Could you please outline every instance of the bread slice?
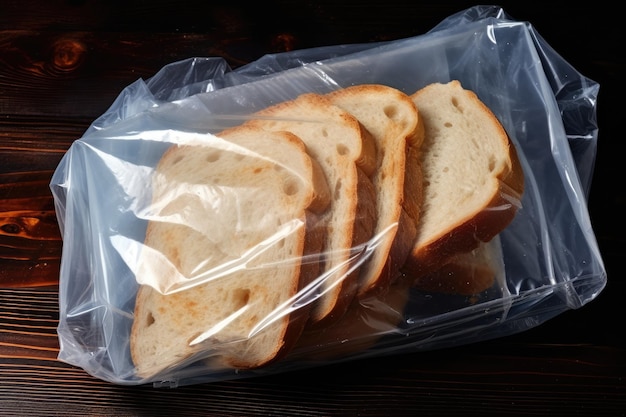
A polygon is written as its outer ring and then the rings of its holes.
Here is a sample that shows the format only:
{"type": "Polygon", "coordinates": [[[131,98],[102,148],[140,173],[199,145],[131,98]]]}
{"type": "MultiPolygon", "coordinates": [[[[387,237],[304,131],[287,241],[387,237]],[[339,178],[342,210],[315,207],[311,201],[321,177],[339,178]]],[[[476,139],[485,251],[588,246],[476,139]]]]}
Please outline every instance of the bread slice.
{"type": "Polygon", "coordinates": [[[416,236],[422,195],[419,169],[419,161],[409,160],[409,181],[405,182],[405,177],[407,166],[407,155],[417,155],[424,136],[423,126],[415,106],[408,95],[394,88],[376,84],[366,84],[353,86],[337,90],[327,95],[333,103],[355,116],[370,133],[376,142],[377,156],[377,164],[372,180],[375,189],[377,214],[370,254],[364,265],[360,268],[358,296],[364,297],[385,289],[394,279],[409,253],[416,236]]]}
{"type": "Polygon", "coordinates": [[[316,162],[310,158],[303,143],[294,134],[239,127],[212,136],[208,135],[196,143],[171,147],[160,159],[153,178],[153,201],[144,246],[136,276],[141,285],[137,295],[130,341],[131,356],[138,376],[148,377],[172,367],[204,357],[220,357],[223,365],[239,368],[255,368],[276,360],[295,342],[308,318],[306,307],[292,308],[300,291],[317,272],[317,260],[309,261],[303,254],[319,252],[320,242],[315,242],[316,233],[309,233],[311,214],[324,212],[330,201],[330,191],[316,162]]]}
{"type": "Polygon", "coordinates": [[[495,116],[474,92],[463,88],[459,81],[437,83],[426,86],[411,96],[423,120],[425,131],[425,138],[421,150],[420,160],[424,178],[424,200],[418,226],[418,234],[403,270],[416,279],[433,271],[445,264],[456,254],[471,251],[482,242],[489,241],[511,222],[520,206],[524,185],[523,173],[514,147],[510,142],[506,132],[495,116]]]}
{"type": "Polygon", "coordinates": [[[310,326],[327,324],[341,316],[356,293],[358,267],[363,254],[362,244],[371,238],[376,217],[375,191],[369,177],[376,169],[376,154],[375,143],[367,131],[354,116],[334,105],[326,96],[308,93],[288,101],[277,104],[253,114],[246,125],[275,131],[289,131],[302,139],[309,153],[321,166],[332,194],[330,207],[322,219],[327,231],[322,251],[323,263],[318,282],[319,292],[310,319],[310,326]]]}

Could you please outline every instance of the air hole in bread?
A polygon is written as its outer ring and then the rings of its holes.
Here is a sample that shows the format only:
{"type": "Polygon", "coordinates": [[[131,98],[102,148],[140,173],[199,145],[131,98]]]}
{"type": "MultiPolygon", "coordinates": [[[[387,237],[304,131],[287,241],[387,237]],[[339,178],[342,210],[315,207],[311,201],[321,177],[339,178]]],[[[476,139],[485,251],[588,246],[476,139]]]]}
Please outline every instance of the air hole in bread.
{"type": "Polygon", "coordinates": [[[181,155],[177,157],[172,161],[172,163],[170,164],[175,165],[179,163],[179,162],[183,160],[183,156],[181,155]]]}
{"type": "Polygon", "coordinates": [[[325,129],[322,129],[321,133],[323,137],[328,137],[328,133],[327,129],[323,128],[325,129]]]}
{"type": "Polygon", "coordinates": [[[452,105],[460,112],[463,113],[463,109],[456,98],[454,96],[451,100],[452,105]]]}
{"type": "Polygon", "coordinates": [[[342,155],[347,155],[349,152],[349,148],[343,144],[339,143],[336,147],[337,151],[338,154],[344,156],[342,155]]]}
{"type": "Polygon", "coordinates": [[[145,327],[149,327],[156,322],[155,321],[153,314],[150,312],[149,311],[146,317],[145,322],[146,322],[145,327]]]}
{"type": "Polygon", "coordinates": [[[450,122],[446,122],[444,125],[445,127],[450,128],[454,125],[450,122]]]}
{"type": "Polygon", "coordinates": [[[389,105],[384,108],[384,112],[385,114],[388,118],[393,120],[393,119],[397,118],[398,113],[397,111],[397,107],[393,105],[389,105]]]}
{"type": "Polygon", "coordinates": [[[206,161],[210,163],[215,162],[220,159],[220,153],[218,152],[210,152],[205,158],[206,161]]]}
{"type": "Polygon", "coordinates": [[[288,196],[292,196],[297,194],[299,190],[299,183],[295,179],[291,178],[284,181],[283,186],[283,192],[288,196]]]}
{"type": "Polygon", "coordinates": [[[233,290],[231,294],[232,305],[233,305],[235,311],[247,305],[250,299],[250,289],[246,288],[238,288],[233,290]]]}

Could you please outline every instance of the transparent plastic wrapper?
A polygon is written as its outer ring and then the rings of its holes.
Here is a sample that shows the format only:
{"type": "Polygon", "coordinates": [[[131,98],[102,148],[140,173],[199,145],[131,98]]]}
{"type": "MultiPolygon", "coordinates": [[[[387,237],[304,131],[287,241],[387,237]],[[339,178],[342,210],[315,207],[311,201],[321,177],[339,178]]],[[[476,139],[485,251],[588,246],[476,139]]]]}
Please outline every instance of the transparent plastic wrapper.
{"type": "MultiPolygon", "coordinates": [[[[175,386],[268,374],[347,360],[457,346],[518,333],[538,325],[568,309],[580,308],[595,298],[606,285],[606,273],[588,216],[587,201],[597,143],[596,101],[599,85],[576,71],[547,44],[528,22],[513,21],[499,6],[477,6],[448,17],[427,34],[407,39],[366,45],[340,45],[266,56],[234,71],[220,58],[195,58],[168,65],[150,79],[133,82],[67,151],[53,176],[51,186],[64,243],[60,278],[59,359],[80,367],[95,377],[118,384],[175,386]],[[416,285],[409,273],[397,272],[387,290],[363,298],[351,297],[332,322],[309,326],[320,300],[351,282],[350,278],[402,227],[399,223],[351,240],[348,246],[327,242],[317,226],[341,187],[327,177],[319,155],[332,145],[323,143],[314,152],[299,130],[267,129],[262,141],[241,126],[255,113],[310,93],[326,94],[359,84],[383,84],[410,95],[428,84],[455,80],[477,94],[500,121],[517,153],[524,175],[524,190],[513,218],[501,232],[464,256],[464,261],[441,266],[448,277],[469,269],[474,279],[487,268],[488,284],[477,293],[441,286],[436,279],[416,285]],[[171,322],[151,333],[135,336],[135,326],[150,327],[167,319],[171,322]],[[143,370],[137,367],[132,355],[153,357],[143,370]]],[[[358,231],[372,220],[362,206],[353,222],[339,214],[332,229],[358,231]]],[[[326,119],[286,116],[272,122],[296,121],[308,131],[326,119]]],[[[376,169],[354,156],[359,172],[376,169]]],[[[346,183],[358,180],[340,169],[335,174],[346,183]]],[[[350,154],[348,138],[340,154],[350,154]]]]}

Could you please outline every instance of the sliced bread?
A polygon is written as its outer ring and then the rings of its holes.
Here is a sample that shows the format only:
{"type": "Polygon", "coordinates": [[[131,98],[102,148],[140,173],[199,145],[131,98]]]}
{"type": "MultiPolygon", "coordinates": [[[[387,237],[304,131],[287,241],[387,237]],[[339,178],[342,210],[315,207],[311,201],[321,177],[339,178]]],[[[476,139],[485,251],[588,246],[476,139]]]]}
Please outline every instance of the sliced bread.
{"type": "Polygon", "coordinates": [[[362,297],[370,295],[374,292],[384,290],[396,276],[400,267],[406,260],[416,236],[422,192],[419,170],[419,161],[409,159],[410,167],[407,167],[407,155],[418,155],[423,138],[423,127],[415,106],[408,95],[394,88],[382,85],[366,84],[339,89],[327,95],[331,101],[357,118],[370,133],[376,142],[377,156],[377,164],[372,180],[376,194],[376,210],[377,214],[369,257],[360,269],[357,296],[362,297]],[[407,168],[410,181],[405,183],[407,168]]]}
{"type": "Polygon", "coordinates": [[[299,292],[317,272],[317,261],[307,261],[303,254],[319,252],[321,243],[314,240],[320,233],[309,233],[311,214],[324,212],[330,201],[330,193],[319,166],[308,154],[303,143],[295,135],[285,132],[274,132],[248,127],[237,127],[214,136],[206,135],[199,143],[172,146],[160,159],[153,178],[153,201],[143,250],[136,275],[141,284],[137,295],[130,341],[131,356],[138,376],[148,377],[174,366],[204,357],[220,357],[223,365],[239,368],[255,368],[276,360],[295,342],[308,318],[307,308],[293,308],[299,292]],[[314,272],[305,272],[311,266],[314,272]]]}
{"type": "Polygon", "coordinates": [[[358,270],[364,256],[362,245],[371,238],[376,217],[376,194],[369,176],[376,170],[376,152],[375,143],[368,132],[353,115],[332,104],[329,98],[308,92],[294,99],[271,106],[252,115],[245,125],[275,131],[289,131],[303,140],[309,153],[321,166],[332,194],[330,206],[321,220],[326,229],[326,237],[321,252],[323,260],[318,281],[318,295],[315,299],[310,321],[310,326],[323,325],[335,320],[343,314],[356,293],[358,270]]]}
{"type": "Polygon", "coordinates": [[[455,80],[447,83],[435,83],[422,88],[411,96],[424,123],[425,137],[421,149],[420,160],[424,181],[424,195],[417,235],[411,253],[402,269],[416,280],[445,264],[456,254],[471,251],[482,242],[489,241],[511,222],[520,206],[524,185],[523,172],[514,147],[502,125],[488,107],[471,91],[463,88],[459,81],[455,80]]]}

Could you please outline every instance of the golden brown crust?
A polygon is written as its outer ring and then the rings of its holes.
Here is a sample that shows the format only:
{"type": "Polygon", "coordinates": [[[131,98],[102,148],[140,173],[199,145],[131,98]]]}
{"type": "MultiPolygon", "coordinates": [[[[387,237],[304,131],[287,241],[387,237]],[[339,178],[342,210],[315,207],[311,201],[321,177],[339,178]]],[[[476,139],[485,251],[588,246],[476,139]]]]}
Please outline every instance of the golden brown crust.
{"type": "Polygon", "coordinates": [[[398,231],[393,242],[376,286],[370,288],[364,292],[361,298],[365,298],[385,292],[387,288],[401,278],[401,268],[405,263],[411,251],[414,240],[417,233],[417,228],[414,220],[403,210],[400,216],[398,226],[398,231]]]}
{"type": "Polygon", "coordinates": [[[410,218],[417,224],[420,218],[421,208],[424,198],[423,182],[423,177],[420,159],[421,159],[421,147],[424,137],[424,126],[421,115],[418,119],[418,124],[415,133],[408,142],[408,146],[406,154],[403,201],[402,206],[410,218]]]}

